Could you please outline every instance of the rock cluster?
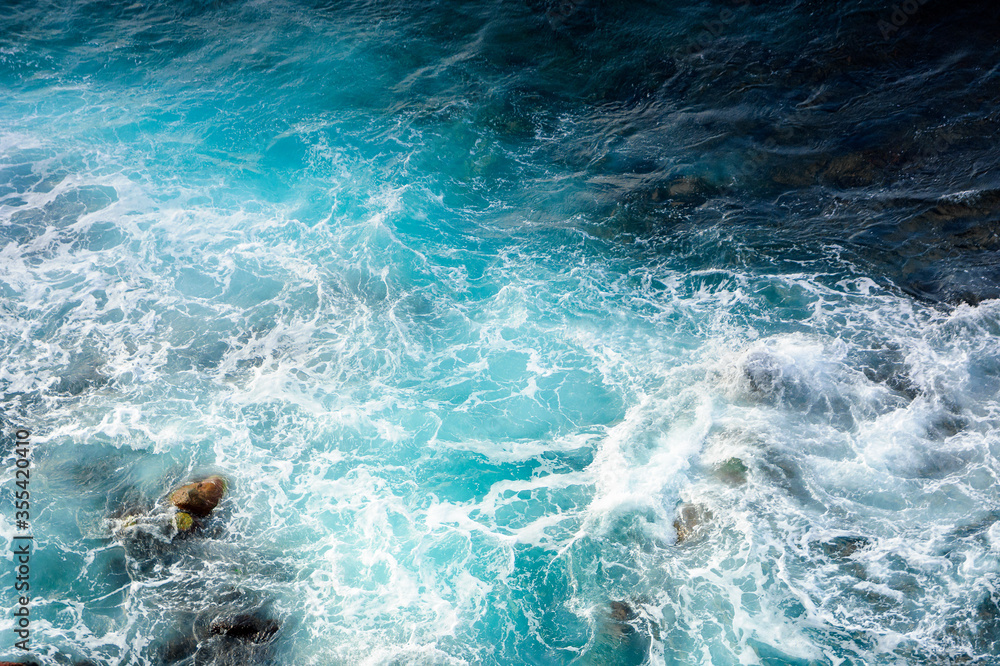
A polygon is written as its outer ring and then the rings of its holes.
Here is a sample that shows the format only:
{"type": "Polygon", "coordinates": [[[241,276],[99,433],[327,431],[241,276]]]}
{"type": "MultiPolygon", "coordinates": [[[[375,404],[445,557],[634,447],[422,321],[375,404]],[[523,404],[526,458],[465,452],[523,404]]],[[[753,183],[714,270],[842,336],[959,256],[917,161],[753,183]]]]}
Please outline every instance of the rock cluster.
{"type": "MultiPolygon", "coordinates": [[[[210,522],[228,489],[227,481],[219,475],[210,475],[173,487],[154,504],[133,501],[111,520],[115,535],[125,548],[129,576],[135,580],[155,576],[160,568],[198,562],[206,555],[202,538],[209,540],[225,528],[218,519],[210,522]]],[[[170,605],[183,629],[174,637],[166,637],[156,649],[157,664],[211,663],[220,666],[271,663],[274,639],[281,627],[281,621],[268,616],[258,598],[251,600],[225,593],[213,597],[206,609],[203,602],[188,594],[188,601],[170,605]],[[208,624],[192,624],[193,619],[207,616],[208,624]]]]}

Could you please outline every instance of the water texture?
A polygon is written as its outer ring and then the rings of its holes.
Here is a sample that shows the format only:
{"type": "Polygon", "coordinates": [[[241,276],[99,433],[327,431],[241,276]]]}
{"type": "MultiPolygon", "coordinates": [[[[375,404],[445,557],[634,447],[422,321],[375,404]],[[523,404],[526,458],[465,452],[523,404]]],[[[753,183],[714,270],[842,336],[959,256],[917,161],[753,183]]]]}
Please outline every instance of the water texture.
{"type": "MultiPolygon", "coordinates": [[[[32,430],[32,659],[44,665],[709,664],[1000,664],[1000,101],[1000,12],[989,3],[845,2],[514,0],[427,2],[0,0],[0,364],[2,608],[14,607],[14,426],[32,430]],[[227,496],[196,533],[177,533],[161,501],[173,486],[215,473],[229,480],[227,496]],[[254,640],[224,633],[236,616],[267,623],[254,640]]],[[[22,661],[9,611],[0,617],[0,659],[22,661]]]]}

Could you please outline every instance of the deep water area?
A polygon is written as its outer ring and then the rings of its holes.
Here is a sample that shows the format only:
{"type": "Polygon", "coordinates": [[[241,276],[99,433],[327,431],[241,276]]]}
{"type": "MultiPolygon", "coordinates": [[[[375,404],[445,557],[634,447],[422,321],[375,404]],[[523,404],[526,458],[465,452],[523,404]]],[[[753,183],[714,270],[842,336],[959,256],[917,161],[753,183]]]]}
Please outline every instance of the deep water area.
{"type": "Polygon", "coordinates": [[[1000,8],[989,2],[485,0],[464,1],[180,0],[0,0],[0,542],[0,659],[53,666],[653,665],[1000,665],[1000,8]],[[31,654],[15,646],[16,428],[31,431],[31,654]],[[172,516],[170,489],[212,475],[226,479],[222,502],[189,528],[172,516]]]}

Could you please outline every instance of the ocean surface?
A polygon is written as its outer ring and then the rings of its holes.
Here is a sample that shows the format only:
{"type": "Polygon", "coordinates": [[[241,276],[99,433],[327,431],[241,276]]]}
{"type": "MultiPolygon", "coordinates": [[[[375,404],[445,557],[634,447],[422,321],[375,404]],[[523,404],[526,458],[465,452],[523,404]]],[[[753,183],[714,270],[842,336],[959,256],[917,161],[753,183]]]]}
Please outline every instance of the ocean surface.
{"type": "Polygon", "coordinates": [[[79,666],[651,664],[879,665],[1000,663],[1000,12],[993,2],[482,0],[459,2],[275,0],[0,0],[0,543],[0,660],[79,666]],[[31,430],[31,655],[15,647],[15,428],[31,430]],[[215,473],[229,481],[225,499],[196,529],[179,533],[164,499],[173,487],[215,473]],[[237,616],[278,628],[251,639],[217,631],[237,616]]]}

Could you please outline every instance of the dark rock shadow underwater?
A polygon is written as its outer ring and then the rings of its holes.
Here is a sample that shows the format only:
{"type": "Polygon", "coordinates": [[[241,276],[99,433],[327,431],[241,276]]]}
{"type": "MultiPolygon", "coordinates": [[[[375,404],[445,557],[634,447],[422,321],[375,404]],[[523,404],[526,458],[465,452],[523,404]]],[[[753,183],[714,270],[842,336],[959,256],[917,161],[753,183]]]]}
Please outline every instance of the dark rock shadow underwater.
{"type": "Polygon", "coordinates": [[[250,553],[243,553],[226,526],[232,515],[231,500],[224,498],[229,484],[218,475],[201,476],[173,488],[166,496],[154,501],[130,488],[125,488],[108,519],[114,542],[124,550],[125,570],[141,592],[137,600],[140,611],[154,616],[161,630],[141,656],[163,666],[228,666],[281,663],[274,647],[283,630],[270,593],[254,590],[253,581],[266,583],[269,578],[287,576],[277,567],[269,569],[250,553]]]}

